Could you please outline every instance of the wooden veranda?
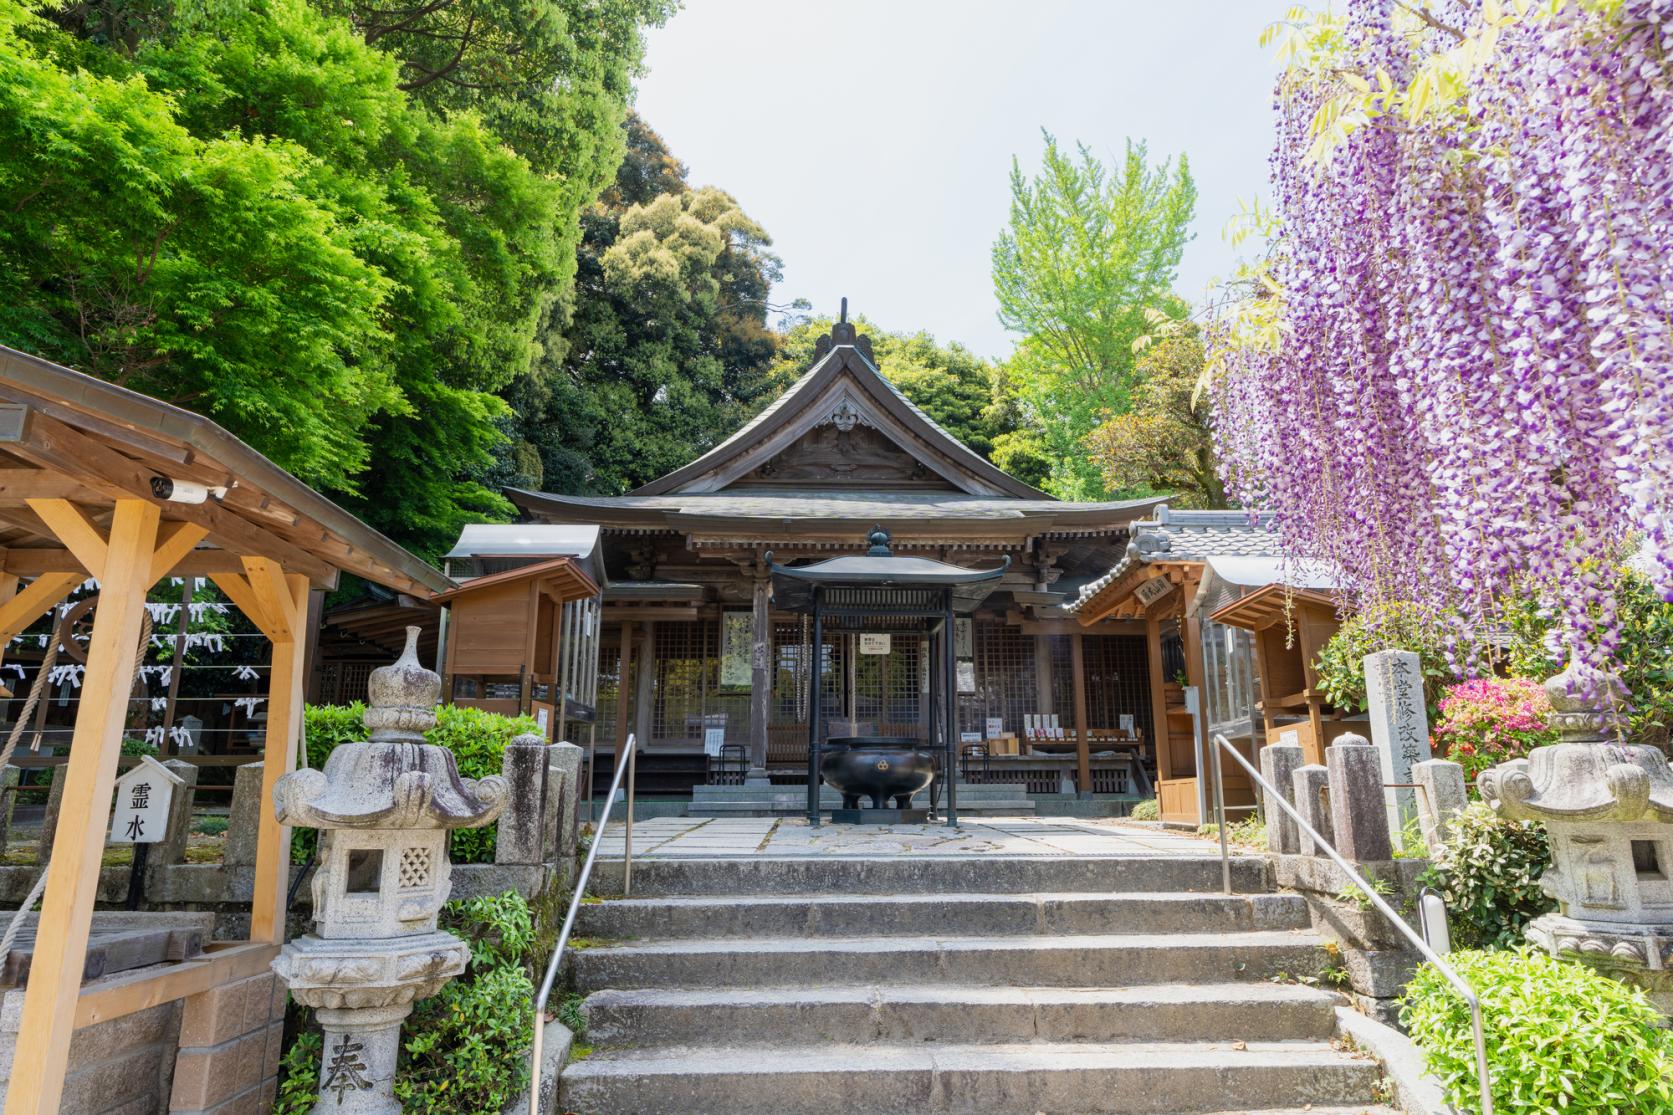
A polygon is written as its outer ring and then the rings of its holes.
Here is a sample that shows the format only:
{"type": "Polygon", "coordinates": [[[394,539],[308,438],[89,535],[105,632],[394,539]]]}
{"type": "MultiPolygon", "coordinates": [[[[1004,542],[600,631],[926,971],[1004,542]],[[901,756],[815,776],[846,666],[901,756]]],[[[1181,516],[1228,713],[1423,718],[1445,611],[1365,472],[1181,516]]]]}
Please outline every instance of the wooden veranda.
{"type": "Polygon", "coordinates": [[[296,766],[300,740],[310,588],[334,588],[341,570],[422,598],[452,586],[444,577],[204,418],[12,349],[0,347],[0,647],[92,577],[100,587],[65,777],[61,830],[54,844],[5,1112],[45,1115],[58,1111],[73,1030],[196,993],[265,969],[284,939],[289,833],[266,809],[261,814],[247,941],[216,942],[199,958],[103,981],[96,991],[82,992],[83,964],[148,590],[166,575],[207,576],[273,644],[263,760],[264,800],[280,777],[296,766]]]}

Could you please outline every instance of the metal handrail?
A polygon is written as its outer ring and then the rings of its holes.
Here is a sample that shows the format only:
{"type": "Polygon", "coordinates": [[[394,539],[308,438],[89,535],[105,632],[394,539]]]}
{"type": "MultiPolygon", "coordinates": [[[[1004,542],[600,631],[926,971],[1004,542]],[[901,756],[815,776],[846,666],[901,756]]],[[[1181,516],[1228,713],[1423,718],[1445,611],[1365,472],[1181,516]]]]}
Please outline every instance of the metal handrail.
{"type": "Polygon", "coordinates": [[[531,1053],[530,1115],[540,1115],[545,1013],[555,980],[581,904],[586,892],[608,820],[625,774],[627,781],[623,897],[629,896],[631,891],[633,809],[637,747],[635,736],[630,733],[626,741],[626,763],[618,763],[603,812],[593,835],[593,840],[582,868],[577,877],[566,915],[534,1004],[534,1026],[531,1053]]]}
{"type": "Polygon", "coordinates": [[[1224,894],[1231,894],[1230,861],[1227,843],[1224,789],[1219,755],[1222,748],[1233,757],[1265,792],[1267,801],[1277,805],[1313,840],[1315,847],[1324,853],[1389,921],[1454,988],[1470,1008],[1482,1115],[1494,1115],[1480,1001],[1472,987],[1421,938],[1338,851],[1305,820],[1289,801],[1287,796],[1274,787],[1222,734],[1216,732],[1212,751],[1216,817],[1221,849],[1224,894]]]}

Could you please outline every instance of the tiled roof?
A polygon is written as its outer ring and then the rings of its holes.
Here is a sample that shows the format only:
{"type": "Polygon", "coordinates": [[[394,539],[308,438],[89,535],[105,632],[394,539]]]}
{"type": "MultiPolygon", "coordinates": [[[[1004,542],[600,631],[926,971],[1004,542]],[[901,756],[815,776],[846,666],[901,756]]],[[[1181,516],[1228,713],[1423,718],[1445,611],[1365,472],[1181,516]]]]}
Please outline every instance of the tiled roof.
{"type": "Polygon", "coordinates": [[[661,512],[680,515],[736,518],[859,519],[865,518],[1002,519],[1109,512],[1121,521],[1123,513],[1147,508],[1152,501],[1071,502],[972,495],[953,491],[869,491],[778,489],[732,489],[713,493],[673,493],[649,496],[588,497],[512,491],[543,503],[601,510],[661,512]]]}
{"type": "Polygon", "coordinates": [[[1268,527],[1269,521],[1263,517],[1259,524],[1252,524],[1246,511],[1171,510],[1165,504],[1157,508],[1155,519],[1132,522],[1130,541],[1125,555],[1109,572],[1084,586],[1076,599],[1063,606],[1071,614],[1139,565],[1155,561],[1203,562],[1218,557],[1274,557],[1280,554],[1278,538],[1268,527]]]}

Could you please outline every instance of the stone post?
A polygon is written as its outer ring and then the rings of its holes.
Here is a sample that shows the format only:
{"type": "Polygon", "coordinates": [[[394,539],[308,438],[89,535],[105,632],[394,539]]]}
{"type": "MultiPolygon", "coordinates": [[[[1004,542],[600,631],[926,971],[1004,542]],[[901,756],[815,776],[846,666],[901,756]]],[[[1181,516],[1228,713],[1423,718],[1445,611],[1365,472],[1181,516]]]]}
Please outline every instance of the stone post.
{"type": "Polygon", "coordinates": [[[255,862],[260,813],[263,808],[263,763],[258,761],[241,765],[235,768],[234,783],[222,862],[227,866],[252,866],[255,862]]]}
{"type": "Polygon", "coordinates": [[[320,829],[319,865],[312,882],[315,931],[286,944],[272,966],[298,1002],[313,1009],[325,1035],[315,1115],[400,1115],[393,1084],[403,1022],[416,1001],[433,995],[464,970],[470,951],[463,941],[437,928],[437,916],[452,887],[447,845],[450,829],[481,826],[501,815],[511,792],[504,776],[462,780],[449,750],[424,742],[423,732],[434,725],[441,678],[416,660],[417,627],[409,627],[406,649],[397,663],[373,672],[365,720],[371,739],[334,748],[323,771],[307,769],[284,775],[274,789],[274,811],[281,823],[320,829]]]}
{"type": "Polygon", "coordinates": [[[170,772],[182,779],[182,784],[176,787],[172,796],[163,839],[157,843],[148,856],[149,870],[153,872],[164,866],[184,862],[184,855],[189,839],[199,767],[175,758],[167,761],[163,764],[170,772]]]}
{"type": "MultiPolygon", "coordinates": [[[[1329,776],[1328,767],[1309,763],[1292,772],[1294,803],[1304,820],[1325,839],[1334,845],[1333,827],[1329,807],[1325,800],[1329,776]]],[[[1298,828],[1299,853],[1305,856],[1314,856],[1322,854],[1312,837],[1298,828]]]]}
{"type": "Polygon", "coordinates": [[[11,823],[21,771],[16,767],[8,765],[0,771],[0,855],[3,855],[8,843],[11,823]]]}
{"type": "Polygon", "coordinates": [[[561,873],[567,873],[578,850],[579,835],[577,806],[581,796],[580,778],[584,749],[569,743],[560,743],[547,750],[549,807],[553,812],[555,822],[548,837],[551,857],[557,862],[561,873]]]}
{"type": "Polygon", "coordinates": [[[1371,738],[1379,754],[1392,845],[1400,845],[1406,828],[1417,816],[1416,793],[1409,785],[1414,782],[1411,770],[1417,763],[1432,758],[1420,656],[1410,651],[1390,650],[1368,655],[1363,661],[1366,679],[1371,738]]]}
{"type": "Polygon", "coordinates": [[[1461,765],[1444,759],[1429,759],[1413,766],[1413,779],[1419,787],[1417,794],[1418,813],[1424,841],[1430,853],[1434,853],[1450,834],[1452,820],[1467,807],[1467,785],[1461,765]]]}
{"type": "Polygon", "coordinates": [[[65,767],[52,768],[53,778],[46,803],[37,850],[37,863],[45,867],[50,861],[66,782],[65,767]]]}
{"type": "Polygon", "coordinates": [[[546,768],[545,744],[542,735],[526,734],[515,738],[502,754],[502,774],[509,787],[509,805],[498,820],[495,863],[505,865],[536,865],[543,862],[544,822],[554,788],[543,784],[546,768]]]}
{"type": "Polygon", "coordinates": [[[1382,765],[1377,750],[1362,736],[1350,733],[1342,736],[1326,750],[1333,841],[1342,856],[1352,862],[1385,862],[1393,859],[1388,819],[1388,810],[1383,791],[1382,765]]]}
{"type": "MultiPolygon", "coordinates": [[[[1278,743],[1264,746],[1259,753],[1262,776],[1283,796],[1293,792],[1295,772],[1305,764],[1304,749],[1298,744],[1278,743]]],[[[1294,821],[1280,806],[1269,800],[1264,803],[1268,846],[1271,851],[1281,854],[1295,854],[1300,851],[1299,830],[1294,821]]]]}

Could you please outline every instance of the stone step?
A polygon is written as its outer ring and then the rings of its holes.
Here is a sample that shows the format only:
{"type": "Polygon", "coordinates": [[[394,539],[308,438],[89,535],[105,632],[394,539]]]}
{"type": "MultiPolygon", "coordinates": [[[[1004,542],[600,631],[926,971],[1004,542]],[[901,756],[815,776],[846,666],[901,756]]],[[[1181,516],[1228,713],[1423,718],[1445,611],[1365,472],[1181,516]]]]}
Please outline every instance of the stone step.
{"type": "Polygon", "coordinates": [[[1307,928],[1310,923],[1305,899],[1293,894],[1234,895],[1179,893],[1106,894],[1062,892],[1058,893],[975,894],[677,896],[616,900],[581,907],[576,931],[581,937],[623,940],[695,938],[950,934],[971,935],[1019,935],[1035,933],[1219,932],[1307,928]]]}
{"type": "MultiPolygon", "coordinates": [[[[1206,849],[1203,855],[1084,856],[888,855],[871,857],[829,856],[648,857],[634,860],[633,897],[677,895],[911,894],[1090,892],[1105,894],[1144,892],[1220,892],[1222,867],[1217,855],[1206,849]]],[[[1233,890],[1244,894],[1272,890],[1270,875],[1264,856],[1237,856],[1232,859],[1233,890]]],[[[594,868],[593,893],[614,896],[622,891],[623,861],[600,857],[594,868]]]]}
{"type": "Polygon", "coordinates": [[[692,1047],[662,1051],[600,1051],[565,1068],[561,1089],[562,1109],[593,1115],[647,1115],[680,1111],[681,1115],[833,1115],[911,1113],[1006,1115],[1122,1113],[1174,1113],[1351,1104],[1369,1100],[1380,1073],[1378,1066],[1317,1042],[1183,1043],[1129,1043],[940,1045],[917,1042],[904,1044],[692,1047]]]}
{"type": "Polygon", "coordinates": [[[634,988],[865,985],[985,982],[998,985],[1108,987],[1195,981],[1222,982],[1318,975],[1327,960],[1324,938],[1306,930],[1227,933],[956,937],[730,938],[596,946],[575,951],[569,959],[578,991],[634,988]]]}
{"type": "Polygon", "coordinates": [[[1225,984],[1168,984],[1121,988],[968,986],[952,985],[861,987],[712,988],[679,990],[606,990],[593,993],[585,1002],[587,1043],[595,1045],[805,1045],[883,1042],[1055,1042],[1294,1040],[1328,1041],[1336,1032],[1335,1008],[1342,998],[1331,992],[1293,984],[1246,982],[1225,984]]]}

